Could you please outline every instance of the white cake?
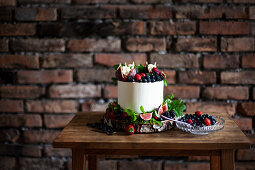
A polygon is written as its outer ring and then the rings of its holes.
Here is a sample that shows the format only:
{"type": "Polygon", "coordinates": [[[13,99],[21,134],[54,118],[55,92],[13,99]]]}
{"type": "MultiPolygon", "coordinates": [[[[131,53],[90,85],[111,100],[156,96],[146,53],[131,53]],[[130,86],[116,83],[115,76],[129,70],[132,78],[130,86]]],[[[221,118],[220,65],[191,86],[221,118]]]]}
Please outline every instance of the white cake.
{"type": "Polygon", "coordinates": [[[118,81],[118,104],[123,108],[127,108],[132,110],[138,113],[141,113],[140,106],[143,106],[144,110],[148,112],[157,108],[163,103],[163,90],[164,84],[163,86],[163,81],[159,81],[151,83],[128,82],[118,81]]]}

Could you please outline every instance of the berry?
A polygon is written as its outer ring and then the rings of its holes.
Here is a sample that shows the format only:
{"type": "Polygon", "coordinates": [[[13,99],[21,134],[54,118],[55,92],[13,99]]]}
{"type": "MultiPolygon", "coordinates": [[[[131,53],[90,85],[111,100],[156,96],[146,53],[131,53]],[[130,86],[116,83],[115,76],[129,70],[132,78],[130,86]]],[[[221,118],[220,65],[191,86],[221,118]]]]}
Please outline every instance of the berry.
{"type": "Polygon", "coordinates": [[[133,135],[135,132],[134,126],[132,125],[128,125],[125,129],[125,130],[128,135],[133,135]]]}
{"type": "Polygon", "coordinates": [[[147,79],[147,82],[151,82],[151,79],[147,79]]]}
{"type": "Polygon", "coordinates": [[[155,82],[155,79],[151,79],[151,82],[155,82]]]}
{"type": "Polygon", "coordinates": [[[202,115],[202,112],[201,111],[197,111],[196,110],[195,115],[200,116],[202,115]]]}
{"type": "Polygon", "coordinates": [[[124,76],[122,79],[122,81],[126,82],[127,80],[127,76],[124,76]]]}
{"type": "Polygon", "coordinates": [[[142,78],[143,82],[147,82],[147,79],[143,78],[143,80],[142,78]]]}
{"type": "Polygon", "coordinates": [[[145,78],[148,79],[150,79],[150,75],[148,73],[145,78]]]}
{"type": "Polygon", "coordinates": [[[141,78],[142,77],[138,74],[136,74],[135,77],[135,81],[138,82],[141,78]]]}
{"type": "Polygon", "coordinates": [[[205,118],[203,122],[206,126],[212,125],[211,124],[211,123],[210,119],[206,118],[205,118]]]}
{"type": "Polygon", "coordinates": [[[141,77],[145,77],[147,75],[145,73],[141,73],[140,75],[141,77]]]}
{"type": "Polygon", "coordinates": [[[193,124],[193,121],[191,119],[187,119],[187,121],[186,122],[190,124],[193,124]]]}
{"type": "Polygon", "coordinates": [[[166,104],[162,106],[164,112],[167,111],[168,111],[168,107],[167,104],[166,104]]]}
{"type": "Polygon", "coordinates": [[[158,70],[155,66],[154,68],[152,68],[153,73],[154,72],[158,72],[158,70]]]}
{"type": "Polygon", "coordinates": [[[140,79],[139,82],[142,82],[144,80],[140,79]]]}
{"type": "Polygon", "coordinates": [[[109,112],[108,115],[110,119],[116,119],[116,117],[114,113],[115,112],[109,112]]]}
{"type": "Polygon", "coordinates": [[[128,116],[126,112],[123,112],[122,117],[125,118],[128,116]]]}

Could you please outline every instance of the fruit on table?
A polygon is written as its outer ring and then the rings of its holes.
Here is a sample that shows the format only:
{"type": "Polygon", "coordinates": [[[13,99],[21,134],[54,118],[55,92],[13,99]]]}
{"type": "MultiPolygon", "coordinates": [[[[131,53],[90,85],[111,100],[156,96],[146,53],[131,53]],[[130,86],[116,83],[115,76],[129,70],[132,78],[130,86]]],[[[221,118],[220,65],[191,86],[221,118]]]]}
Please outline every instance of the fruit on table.
{"type": "Polygon", "coordinates": [[[145,120],[146,121],[151,119],[152,117],[152,113],[143,113],[145,114],[140,114],[141,119],[145,120]]]}
{"type": "Polygon", "coordinates": [[[211,124],[211,123],[210,119],[206,118],[203,120],[203,121],[206,126],[212,125],[211,124]]]}
{"type": "Polygon", "coordinates": [[[191,124],[194,127],[198,126],[201,127],[206,126],[215,125],[216,121],[217,122],[215,118],[211,115],[206,114],[202,114],[200,111],[196,111],[198,112],[195,112],[195,114],[187,114],[183,117],[178,120],[184,122],[191,124]]]}
{"type": "Polygon", "coordinates": [[[132,125],[128,125],[125,129],[125,130],[128,135],[133,135],[135,132],[134,126],[132,125]]]}
{"type": "Polygon", "coordinates": [[[196,110],[195,115],[199,116],[203,114],[202,113],[201,111],[197,111],[196,110]]]}
{"type": "Polygon", "coordinates": [[[187,121],[186,122],[190,124],[193,124],[193,121],[191,119],[187,119],[187,121]]]}

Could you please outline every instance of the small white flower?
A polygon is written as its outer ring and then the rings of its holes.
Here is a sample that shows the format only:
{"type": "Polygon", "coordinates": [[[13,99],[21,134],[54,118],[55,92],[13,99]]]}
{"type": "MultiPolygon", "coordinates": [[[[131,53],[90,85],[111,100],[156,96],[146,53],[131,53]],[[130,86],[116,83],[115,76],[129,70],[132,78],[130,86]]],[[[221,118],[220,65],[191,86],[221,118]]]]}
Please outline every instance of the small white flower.
{"type": "Polygon", "coordinates": [[[151,72],[153,68],[154,68],[158,67],[156,65],[156,61],[155,64],[148,64],[148,71],[151,72]]]}

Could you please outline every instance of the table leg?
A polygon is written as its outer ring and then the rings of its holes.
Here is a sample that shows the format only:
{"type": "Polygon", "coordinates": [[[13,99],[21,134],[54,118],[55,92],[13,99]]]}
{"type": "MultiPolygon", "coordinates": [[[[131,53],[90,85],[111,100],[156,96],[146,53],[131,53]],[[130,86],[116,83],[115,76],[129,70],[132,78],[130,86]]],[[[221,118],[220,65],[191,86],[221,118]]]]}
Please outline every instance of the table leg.
{"type": "Polygon", "coordinates": [[[88,169],[91,170],[97,170],[97,155],[88,155],[88,169]]]}
{"type": "Polygon", "coordinates": [[[220,156],[218,155],[212,155],[210,158],[210,170],[220,170],[221,166],[220,168],[220,156]]]}
{"type": "Polygon", "coordinates": [[[226,150],[221,150],[221,169],[224,170],[233,170],[235,169],[234,154],[234,150],[230,149],[226,150]]]}
{"type": "Polygon", "coordinates": [[[83,151],[84,150],[78,149],[72,149],[72,170],[86,170],[86,156],[83,151]]]}

